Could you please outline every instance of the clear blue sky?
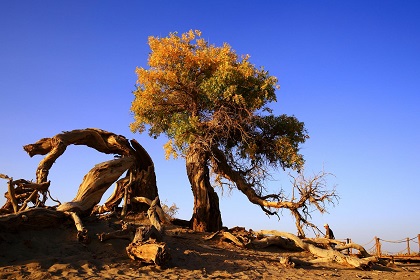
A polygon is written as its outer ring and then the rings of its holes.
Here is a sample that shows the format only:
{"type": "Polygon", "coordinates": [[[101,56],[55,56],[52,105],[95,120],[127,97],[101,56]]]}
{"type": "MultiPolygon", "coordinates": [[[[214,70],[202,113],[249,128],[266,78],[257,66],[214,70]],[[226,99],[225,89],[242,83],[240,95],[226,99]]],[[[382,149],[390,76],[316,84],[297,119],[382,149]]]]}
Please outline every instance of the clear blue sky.
{"type": "MultiPolygon", "coordinates": [[[[0,172],[16,178],[35,179],[35,170],[42,157],[29,158],[21,146],[67,130],[95,127],[137,139],[154,159],[161,200],[167,204],[175,203],[180,208],[178,218],[190,219],[193,202],[183,159],[165,161],[162,146],[166,139],[153,140],[146,135],[132,134],[128,127],[132,119],[130,109],[136,77],[134,71],[137,65],[145,67],[149,51],[147,36],[166,36],[171,32],[199,29],[208,41],[217,45],[227,42],[240,54],[250,54],[252,64],[263,66],[279,79],[278,103],[273,104],[274,112],[292,114],[305,123],[311,137],[301,149],[307,160],[306,173],[316,172],[324,168],[337,176],[329,182],[337,185],[341,200],[327,215],[314,215],[314,222],[321,228],[326,221],[330,224],[337,238],[349,237],[363,245],[376,236],[390,240],[416,236],[420,231],[419,221],[420,127],[420,3],[415,1],[147,1],[5,1],[0,1],[0,125],[1,129],[0,172]]],[[[64,202],[73,198],[84,175],[97,163],[111,158],[84,147],[72,146],[57,160],[50,173],[52,195],[64,202]]],[[[224,224],[229,227],[238,226],[255,229],[273,229],[296,232],[288,211],[284,211],[280,221],[275,217],[267,218],[258,207],[250,204],[240,192],[224,193],[220,200],[224,224]]],[[[278,181],[268,185],[274,192],[282,187],[289,193],[290,183],[280,174],[278,181]]],[[[7,181],[1,180],[0,187],[6,192],[7,181]]]]}

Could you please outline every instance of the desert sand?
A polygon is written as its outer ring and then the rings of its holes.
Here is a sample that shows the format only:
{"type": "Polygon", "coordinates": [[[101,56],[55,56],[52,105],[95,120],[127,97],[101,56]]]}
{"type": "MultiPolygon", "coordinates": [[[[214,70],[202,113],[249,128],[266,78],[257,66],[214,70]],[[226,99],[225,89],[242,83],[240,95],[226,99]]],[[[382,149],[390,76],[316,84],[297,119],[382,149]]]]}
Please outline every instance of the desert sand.
{"type": "MultiPolygon", "coordinates": [[[[131,240],[113,239],[101,242],[95,236],[103,232],[109,232],[120,229],[118,222],[115,223],[109,219],[85,221],[85,226],[89,232],[90,241],[86,244],[77,241],[75,226],[70,222],[61,224],[54,228],[49,228],[38,230],[28,230],[13,232],[0,231],[0,279],[290,279],[400,279],[420,279],[420,265],[412,264],[397,264],[386,266],[374,266],[369,272],[333,263],[326,263],[309,266],[283,267],[279,261],[280,257],[291,256],[306,260],[313,258],[308,252],[290,251],[274,246],[258,250],[241,248],[225,240],[203,239],[211,233],[199,233],[173,225],[165,225],[165,241],[170,249],[171,259],[166,267],[159,267],[128,258],[125,249],[131,240]]],[[[141,223],[133,219],[133,223],[141,223]]]]}

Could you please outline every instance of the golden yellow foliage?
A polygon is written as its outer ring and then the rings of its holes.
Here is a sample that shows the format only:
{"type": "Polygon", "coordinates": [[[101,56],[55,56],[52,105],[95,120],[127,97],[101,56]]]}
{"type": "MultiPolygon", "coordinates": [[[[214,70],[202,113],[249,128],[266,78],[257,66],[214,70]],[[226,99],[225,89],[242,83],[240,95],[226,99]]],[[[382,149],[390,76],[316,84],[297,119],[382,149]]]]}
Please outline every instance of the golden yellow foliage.
{"type": "MultiPolygon", "coordinates": [[[[188,145],[197,141],[211,145],[218,143],[233,147],[238,145],[242,147],[242,155],[253,157],[251,153],[266,152],[270,151],[253,148],[256,144],[252,138],[254,132],[248,131],[260,112],[271,102],[276,101],[277,78],[268,74],[263,68],[259,69],[249,62],[249,54],[238,56],[227,42],[220,46],[216,46],[209,43],[201,37],[201,32],[197,30],[191,30],[180,35],[171,32],[168,37],[159,37],[149,36],[148,41],[151,51],[148,58],[148,69],[141,67],[136,68],[137,80],[137,89],[134,93],[135,97],[130,110],[134,113],[134,121],[130,127],[132,131],[144,132],[147,126],[150,135],[156,137],[163,133],[172,140],[165,145],[166,157],[177,156],[179,151],[183,152],[188,145]]],[[[286,150],[279,152],[276,156],[288,154],[286,158],[290,160],[291,153],[297,154],[297,145],[288,146],[286,142],[279,145],[286,150]]]]}

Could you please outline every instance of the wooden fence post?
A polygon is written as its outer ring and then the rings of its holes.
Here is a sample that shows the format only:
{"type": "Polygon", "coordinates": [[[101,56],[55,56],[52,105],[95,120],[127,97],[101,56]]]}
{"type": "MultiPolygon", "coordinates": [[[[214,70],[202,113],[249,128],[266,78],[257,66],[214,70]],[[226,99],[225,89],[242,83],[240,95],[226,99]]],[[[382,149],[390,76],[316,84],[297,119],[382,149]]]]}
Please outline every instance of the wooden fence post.
{"type": "Polygon", "coordinates": [[[382,256],[381,255],[381,249],[380,238],[376,237],[375,236],[376,246],[376,252],[378,257],[382,256]]]}
{"type": "Polygon", "coordinates": [[[419,251],[419,255],[420,253],[420,235],[419,233],[417,237],[418,237],[419,251]]]}
{"type": "Polygon", "coordinates": [[[407,247],[408,255],[410,255],[410,238],[407,237],[406,241],[407,239],[407,247]]]}

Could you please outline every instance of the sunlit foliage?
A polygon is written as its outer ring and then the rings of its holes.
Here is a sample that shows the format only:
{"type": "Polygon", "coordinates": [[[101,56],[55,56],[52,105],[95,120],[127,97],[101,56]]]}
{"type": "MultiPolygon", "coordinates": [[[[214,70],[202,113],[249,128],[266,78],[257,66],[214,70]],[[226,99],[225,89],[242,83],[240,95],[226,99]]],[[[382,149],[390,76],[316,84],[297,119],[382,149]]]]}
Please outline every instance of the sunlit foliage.
{"type": "Polygon", "coordinates": [[[214,147],[224,152],[229,163],[237,169],[264,164],[275,166],[298,168],[303,164],[303,158],[299,153],[299,145],[305,141],[307,136],[303,123],[292,116],[274,116],[266,105],[276,100],[277,79],[262,68],[258,69],[250,61],[250,55],[240,56],[226,43],[219,47],[210,44],[201,37],[201,32],[191,30],[183,34],[172,33],[167,37],[149,37],[148,41],[151,51],[148,58],[148,69],[140,67],[136,69],[138,77],[134,100],[131,109],[134,114],[134,121],[131,125],[132,131],[144,132],[147,128],[151,136],[156,137],[163,133],[168,136],[169,141],[165,146],[167,157],[184,155],[190,144],[199,143],[211,151],[214,147]]]}

